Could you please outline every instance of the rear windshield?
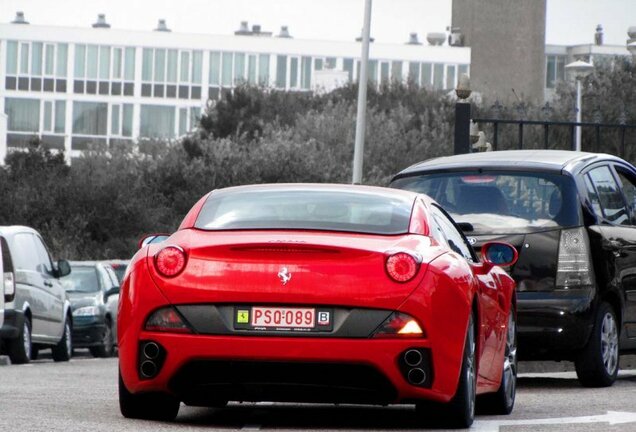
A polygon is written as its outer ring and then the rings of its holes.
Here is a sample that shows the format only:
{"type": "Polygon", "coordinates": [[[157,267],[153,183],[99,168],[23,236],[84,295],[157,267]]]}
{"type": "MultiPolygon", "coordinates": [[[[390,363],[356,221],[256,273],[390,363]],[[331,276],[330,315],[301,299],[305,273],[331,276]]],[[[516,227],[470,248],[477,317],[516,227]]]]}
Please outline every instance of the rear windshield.
{"type": "Polygon", "coordinates": [[[492,171],[494,172],[455,172],[436,174],[424,174],[395,180],[390,186],[422,193],[430,196],[443,206],[458,223],[465,222],[472,224],[474,234],[499,234],[533,232],[553,228],[579,225],[580,218],[575,185],[570,177],[549,173],[492,171]]]}
{"type": "Polygon", "coordinates": [[[341,191],[307,190],[278,190],[238,191],[217,191],[210,195],[196,221],[195,227],[208,230],[281,229],[326,230],[388,235],[407,233],[413,201],[405,197],[391,197],[379,194],[341,191]]]}
{"type": "Polygon", "coordinates": [[[90,293],[99,291],[100,287],[99,287],[97,271],[94,267],[86,266],[73,266],[70,274],[59,279],[67,292],[77,292],[90,293]]]}

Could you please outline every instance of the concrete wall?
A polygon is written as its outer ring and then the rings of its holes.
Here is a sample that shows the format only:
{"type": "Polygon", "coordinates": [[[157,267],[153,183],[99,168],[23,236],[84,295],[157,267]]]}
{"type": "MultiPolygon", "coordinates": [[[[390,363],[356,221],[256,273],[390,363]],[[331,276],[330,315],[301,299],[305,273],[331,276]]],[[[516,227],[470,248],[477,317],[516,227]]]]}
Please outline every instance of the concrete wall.
{"type": "Polygon", "coordinates": [[[543,102],[545,79],[545,48],[546,0],[453,0],[452,15],[452,27],[459,27],[464,35],[465,46],[471,46],[471,86],[474,91],[480,92],[487,101],[513,102],[519,99],[528,101],[543,102]]]}

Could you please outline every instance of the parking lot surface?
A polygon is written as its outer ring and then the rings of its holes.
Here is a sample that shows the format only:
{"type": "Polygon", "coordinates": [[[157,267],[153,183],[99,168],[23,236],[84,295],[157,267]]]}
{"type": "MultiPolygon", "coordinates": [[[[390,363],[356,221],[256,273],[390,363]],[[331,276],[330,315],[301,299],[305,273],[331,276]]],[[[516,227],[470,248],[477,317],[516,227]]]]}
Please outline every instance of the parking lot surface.
{"type": "MultiPolygon", "coordinates": [[[[249,403],[242,404],[234,403],[223,409],[196,408],[182,406],[176,423],[163,423],[123,419],[119,412],[117,394],[117,359],[94,359],[82,353],[67,363],[55,363],[44,355],[42,359],[28,365],[0,366],[0,405],[2,414],[1,431],[154,431],[281,430],[301,431],[310,430],[364,431],[369,430],[409,431],[422,429],[415,416],[415,412],[410,406],[382,407],[249,403]]],[[[636,370],[623,370],[613,388],[583,389],[572,372],[525,373],[520,376],[515,409],[511,416],[478,416],[471,430],[482,432],[575,431],[636,431],[636,370]]]]}

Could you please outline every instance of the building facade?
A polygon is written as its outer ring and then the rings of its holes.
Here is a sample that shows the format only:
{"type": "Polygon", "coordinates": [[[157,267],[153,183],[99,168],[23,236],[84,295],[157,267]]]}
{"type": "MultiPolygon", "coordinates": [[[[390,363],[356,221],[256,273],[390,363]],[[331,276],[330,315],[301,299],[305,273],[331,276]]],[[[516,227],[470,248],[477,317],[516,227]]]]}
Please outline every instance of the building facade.
{"type": "MultiPolygon", "coordinates": [[[[133,31],[114,29],[104,25],[93,28],[76,28],[10,23],[0,25],[0,114],[0,154],[11,148],[24,148],[35,136],[51,148],[64,150],[69,160],[93,143],[111,145],[115,143],[132,144],[145,139],[173,140],[191,130],[207,104],[222,97],[223,93],[243,83],[262,85],[271,89],[299,91],[315,91],[328,90],[356,79],[359,73],[360,43],[301,40],[288,37],[274,37],[257,29],[232,35],[203,35],[173,33],[168,31],[133,31]]],[[[469,72],[471,53],[470,48],[416,44],[389,44],[373,43],[370,49],[369,78],[376,83],[386,80],[411,81],[420,85],[442,90],[455,88],[459,75],[469,72]]]]}

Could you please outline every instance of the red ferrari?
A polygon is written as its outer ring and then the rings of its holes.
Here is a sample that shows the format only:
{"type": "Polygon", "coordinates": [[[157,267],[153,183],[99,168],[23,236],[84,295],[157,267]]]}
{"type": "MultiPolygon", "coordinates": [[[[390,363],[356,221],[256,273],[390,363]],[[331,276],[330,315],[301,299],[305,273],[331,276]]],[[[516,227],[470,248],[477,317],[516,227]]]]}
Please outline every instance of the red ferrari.
{"type": "Polygon", "coordinates": [[[344,185],[281,184],[235,187],[213,191],[201,199],[187,215],[176,232],[165,239],[149,237],[131,261],[121,289],[118,331],[120,358],[119,403],[124,417],[169,420],[176,418],[181,402],[195,406],[223,406],[229,401],[270,401],[372,404],[415,404],[423,420],[444,418],[449,425],[467,427],[473,422],[476,404],[494,413],[509,414],[514,406],[516,378],[515,284],[498,265],[509,266],[517,260],[516,250],[508,244],[494,242],[483,246],[481,261],[446,212],[426,196],[393,189],[344,185]]]}

